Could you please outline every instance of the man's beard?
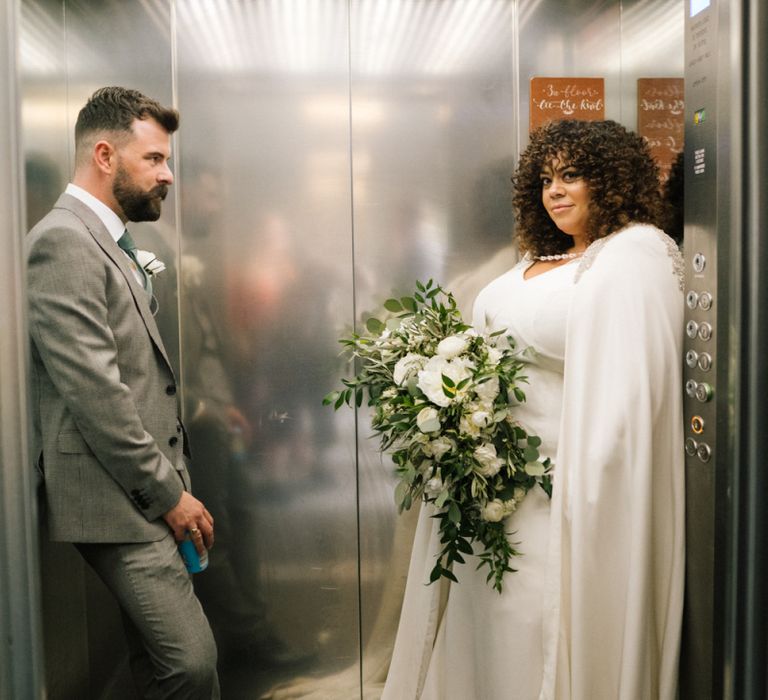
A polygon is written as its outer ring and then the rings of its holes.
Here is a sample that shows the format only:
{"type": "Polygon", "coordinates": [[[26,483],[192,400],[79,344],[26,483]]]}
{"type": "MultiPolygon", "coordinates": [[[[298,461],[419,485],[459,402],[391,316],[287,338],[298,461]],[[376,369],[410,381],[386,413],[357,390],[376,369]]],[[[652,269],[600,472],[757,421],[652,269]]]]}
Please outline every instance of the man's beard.
{"type": "Polygon", "coordinates": [[[149,221],[155,221],[160,217],[162,200],[167,196],[168,186],[164,184],[158,185],[147,192],[140,189],[134,185],[128,174],[122,166],[118,165],[113,186],[113,194],[127,219],[134,222],[149,221]]]}

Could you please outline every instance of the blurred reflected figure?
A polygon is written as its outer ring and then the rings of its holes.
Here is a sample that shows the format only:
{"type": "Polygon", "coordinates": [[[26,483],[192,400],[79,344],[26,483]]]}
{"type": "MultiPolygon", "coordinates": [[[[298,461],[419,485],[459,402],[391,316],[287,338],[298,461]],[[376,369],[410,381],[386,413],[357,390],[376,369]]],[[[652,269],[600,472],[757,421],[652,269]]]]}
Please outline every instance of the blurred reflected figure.
{"type": "Polygon", "coordinates": [[[251,424],[244,414],[233,389],[234,348],[225,331],[226,317],[224,283],[227,271],[210,263],[222,261],[223,238],[213,234],[221,230],[218,219],[222,208],[220,180],[209,170],[196,167],[187,173],[182,185],[183,218],[181,224],[183,247],[179,268],[179,298],[185,413],[195,457],[192,473],[195,489],[217,511],[217,547],[206,572],[196,578],[196,590],[211,622],[224,666],[244,665],[249,668],[279,667],[300,660],[272,633],[267,617],[267,608],[244,551],[253,549],[254,543],[242,525],[243,513],[254,507],[253,502],[243,502],[242,484],[248,481],[252,466],[248,456],[253,437],[251,424]]]}

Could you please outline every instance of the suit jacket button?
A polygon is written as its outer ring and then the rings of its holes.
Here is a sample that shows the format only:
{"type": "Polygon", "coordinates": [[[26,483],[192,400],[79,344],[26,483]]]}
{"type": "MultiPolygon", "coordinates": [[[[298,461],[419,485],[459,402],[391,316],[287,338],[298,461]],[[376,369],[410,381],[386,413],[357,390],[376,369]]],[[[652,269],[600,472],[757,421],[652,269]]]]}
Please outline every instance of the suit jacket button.
{"type": "Polygon", "coordinates": [[[175,395],[177,390],[175,385],[168,385],[166,388],[166,394],[170,396],[174,396],[175,395]]]}
{"type": "Polygon", "coordinates": [[[174,436],[172,436],[168,441],[169,446],[174,447],[178,442],[178,437],[174,436]]]}

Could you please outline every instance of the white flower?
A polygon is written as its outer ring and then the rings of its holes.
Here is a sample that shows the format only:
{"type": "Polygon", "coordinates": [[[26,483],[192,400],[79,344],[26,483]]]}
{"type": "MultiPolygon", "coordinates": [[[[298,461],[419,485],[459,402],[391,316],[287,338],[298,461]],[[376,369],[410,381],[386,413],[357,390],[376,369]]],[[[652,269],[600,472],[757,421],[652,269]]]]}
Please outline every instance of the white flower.
{"type": "Polygon", "coordinates": [[[475,392],[482,401],[493,402],[498,395],[499,391],[499,381],[498,376],[494,375],[485,381],[476,385],[475,388],[475,392]]]}
{"type": "Polygon", "coordinates": [[[437,347],[437,354],[446,359],[451,359],[458,356],[465,351],[468,345],[467,339],[458,335],[448,336],[439,343],[437,347]]]}
{"type": "Polygon", "coordinates": [[[504,503],[498,499],[494,499],[486,504],[482,511],[481,516],[486,522],[498,522],[502,520],[505,514],[504,511],[504,503]]]}
{"type": "Polygon", "coordinates": [[[426,407],[420,411],[416,418],[417,426],[422,433],[427,433],[434,432],[440,429],[440,423],[438,411],[431,407],[426,407]]]}
{"type": "Polygon", "coordinates": [[[444,436],[441,436],[430,442],[431,454],[437,462],[447,453],[451,452],[456,447],[454,441],[444,436]]]}
{"type": "Polygon", "coordinates": [[[424,446],[429,445],[429,437],[422,433],[415,433],[410,439],[410,444],[420,444],[424,446]]]}
{"type": "Polygon", "coordinates": [[[455,388],[463,380],[471,377],[471,370],[474,366],[472,362],[466,358],[456,358],[452,360],[448,360],[438,355],[429,359],[424,367],[418,373],[418,386],[432,403],[445,407],[462,398],[466,393],[466,387],[459,391],[446,387],[448,394],[443,390],[443,374],[453,382],[455,388]]]}
{"type": "Polygon", "coordinates": [[[479,409],[472,412],[470,420],[473,424],[479,428],[485,428],[493,422],[493,414],[487,410],[479,409]]]}
{"type": "Polygon", "coordinates": [[[496,347],[490,346],[488,349],[488,362],[491,366],[495,367],[499,362],[503,356],[503,352],[496,347]]]}
{"type": "Polygon", "coordinates": [[[155,254],[149,251],[136,249],[136,257],[138,262],[148,275],[153,276],[160,273],[166,269],[165,263],[156,258],[155,254]]]}
{"type": "Polygon", "coordinates": [[[425,364],[427,359],[424,356],[413,353],[408,353],[396,363],[393,372],[393,379],[397,385],[402,386],[413,373],[421,369],[425,364]]]}
{"type": "Polygon", "coordinates": [[[466,415],[466,413],[461,416],[459,424],[459,430],[462,435],[472,437],[478,437],[480,433],[480,429],[471,419],[471,413],[466,415]]]}
{"type": "Polygon", "coordinates": [[[504,511],[504,515],[507,516],[514,512],[517,507],[517,503],[514,498],[509,500],[503,501],[504,511]]]}
{"type": "Polygon", "coordinates": [[[527,492],[525,488],[519,487],[515,487],[513,494],[514,500],[519,504],[525,497],[527,492]]]}
{"type": "Polygon", "coordinates": [[[439,474],[426,481],[425,490],[430,497],[434,497],[438,495],[443,490],[444,486],[443,482],[439,474]]]}
{"type": "Polygon", "coordinates": [[[474,457],[480,466],[479,472],[484,476],[488,477],[493,476],[499,472],[504,461],[497,456],[496,447],[491,443],[485,443],[474,449],[474,457]]]}
{"type": "Polygon", "coordinates": [[[384,399],[395,398],[393,397],[397,396],[397,391],[394,387],[390,387],[383,391],[380,398],[384,399]]]}

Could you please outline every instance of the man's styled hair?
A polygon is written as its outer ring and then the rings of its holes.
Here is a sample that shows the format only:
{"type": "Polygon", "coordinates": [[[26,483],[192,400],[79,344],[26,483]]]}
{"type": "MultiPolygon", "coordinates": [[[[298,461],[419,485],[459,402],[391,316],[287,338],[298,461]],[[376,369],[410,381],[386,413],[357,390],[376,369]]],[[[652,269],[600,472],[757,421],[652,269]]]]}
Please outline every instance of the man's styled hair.
{"type": "Polygon", "coordinates": [[[92,95],[79,113],[75,128],[76,160],[80,160],[95,142],[93,137],[110,131],[116,139],[131,134],[133,120],[155,119],[169,134],[175,132],[179,124],[179,114],[175,109],[164,107],[155,100],[146,96],[138,91],[115,86],[101,88],[92,95]]]}

